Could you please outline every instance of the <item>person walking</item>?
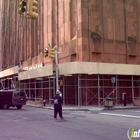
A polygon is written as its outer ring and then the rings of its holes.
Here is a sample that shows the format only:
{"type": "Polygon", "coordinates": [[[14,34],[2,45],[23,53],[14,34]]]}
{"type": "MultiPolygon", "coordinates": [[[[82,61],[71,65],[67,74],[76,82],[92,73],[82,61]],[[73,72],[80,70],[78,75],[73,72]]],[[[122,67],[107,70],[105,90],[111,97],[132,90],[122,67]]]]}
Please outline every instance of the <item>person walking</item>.
{"type": "Polygon", "coordinates": [[[54,97],[54,117],[57,121],[57,114],[59,114],[59,117],[62,119],[64,119],[62,115],[62,96],[61,98],[60,93],[61,92],[57,91],[55,96],[54,97]]]}

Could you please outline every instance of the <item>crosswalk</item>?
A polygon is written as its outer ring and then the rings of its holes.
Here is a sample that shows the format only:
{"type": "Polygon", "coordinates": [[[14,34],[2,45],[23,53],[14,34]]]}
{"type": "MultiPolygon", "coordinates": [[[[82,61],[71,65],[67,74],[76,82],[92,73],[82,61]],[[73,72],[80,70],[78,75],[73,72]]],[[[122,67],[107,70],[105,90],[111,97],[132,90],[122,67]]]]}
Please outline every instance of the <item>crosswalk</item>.
{"type": "Polygon", "coordinates": [[[71,113],[75,115],[80,115],[78,114],[85,116],[86,113],[86,116],[90,117],[91,114],[92,116],[96,114],[97,115],[109,116],[120,117],[131,118],[140,119],[140,110],[117,110],[113,111],[114,110],[110,111],[75,111],[71,113]]]}

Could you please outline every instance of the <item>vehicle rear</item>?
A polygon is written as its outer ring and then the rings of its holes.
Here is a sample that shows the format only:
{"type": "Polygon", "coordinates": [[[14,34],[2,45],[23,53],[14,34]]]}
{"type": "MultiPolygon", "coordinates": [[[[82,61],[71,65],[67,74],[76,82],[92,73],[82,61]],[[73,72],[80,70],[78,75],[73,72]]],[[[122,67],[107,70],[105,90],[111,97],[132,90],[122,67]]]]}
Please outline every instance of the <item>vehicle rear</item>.
{"type": "Polygon", "coordinates": [[[0,108],[8,109],[12,104],[13,91],[2,90],[4,91],[0,91],[0,108]]]}
{"type": "Polygon", "coordinates": [[[13,91],[12,105],[14,107],[15,106],[18,108],[16,109],[21,109],[24,104],[25,106],[27,99],[26,92],[22,90],[23,91],[19,91],[15,90],[16,91],[13,91]]]}

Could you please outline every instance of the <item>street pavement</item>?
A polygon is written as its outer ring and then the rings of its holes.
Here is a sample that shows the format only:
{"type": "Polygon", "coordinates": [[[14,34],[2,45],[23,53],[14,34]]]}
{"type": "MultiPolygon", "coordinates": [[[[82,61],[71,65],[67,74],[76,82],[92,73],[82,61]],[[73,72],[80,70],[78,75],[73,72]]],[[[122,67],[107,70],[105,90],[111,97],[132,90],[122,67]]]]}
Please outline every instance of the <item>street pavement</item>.
{"type": "Polygon", "coordinates": [[[113,140],[111,139],[118,140],[129,140],[127,134],[130,128],[133,128],[139,131],[140,127],[139,123],[140,119],[133,117],[127,117],[130,116],[140,116],[140,109],[129,109],[123,110],[125,109],[113,110],[104,110],[100,108],[96,107],[89,109],[81,107],[78,111],[77,107],[73,108],[74,107],[64,107],[63,112],[64,120],[61,120],[58,116],[58,120],[54,120],[53,115],[53,107],[50,108],[38,106],[32,106],[26,105],[20,110],[16,110],[18,109],[12,107],[8,110],[1,109],[0,112],[0,140],[75,140],[113,140]]]}
{"type": "MultiPolygon", "coordinates": [[[[111,108],[106,108],[103,106],[63,106],[63,111],[67,111],[82,112],[86,112],[86,116],[87,115],[90,113],[97,113],[101,115],[108,116],[126,117],[131,118],[135,118],[140,119],[140,108],[139,106],[135,106],[132,104],[128,104],[127,106],[121,105],[117,105],[111,108]]],[[[53,105],[51,106],[48,105],[44,106],[41,104],[27,104],[27,106],[30,106],[40,108],[54,110],[53,105]]]]}

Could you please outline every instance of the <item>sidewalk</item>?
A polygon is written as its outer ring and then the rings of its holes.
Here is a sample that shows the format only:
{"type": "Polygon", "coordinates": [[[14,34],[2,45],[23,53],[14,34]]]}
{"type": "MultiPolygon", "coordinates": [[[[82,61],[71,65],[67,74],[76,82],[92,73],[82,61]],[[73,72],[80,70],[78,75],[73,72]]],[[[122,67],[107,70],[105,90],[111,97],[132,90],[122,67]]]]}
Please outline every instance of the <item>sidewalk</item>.
{"type": "MultiPolygon", "coordinates": [[[[119,105],[117,105],[111,108],[106,108],[103,106],[94,106],[96,105],[88,106],[66,106],[68,105],[63,106],[63,110],[74,111],[95,111],[110,110],[115,110],[130,109],[140,109],[140,106],[135,106],[132,104],[128,104],[127,106],[119,105]]],[[[48,105],[45,106],[45,107],[41,104],[30,104],[28,103],[25,105],[29,106],[41,108],[53,110],[54,109],[52,104],[52,106],[48,105]]]]}
{"type": "Polygon", "coordinates": [[[122,104],[120,105],[116,105],[112,108],[104,108],[104,110],[122,110],[125,109],[123,110],[130,109],[140,109],[140,106],[134,106],[133,104],[129,104],[125,106],[122,104]]]}

